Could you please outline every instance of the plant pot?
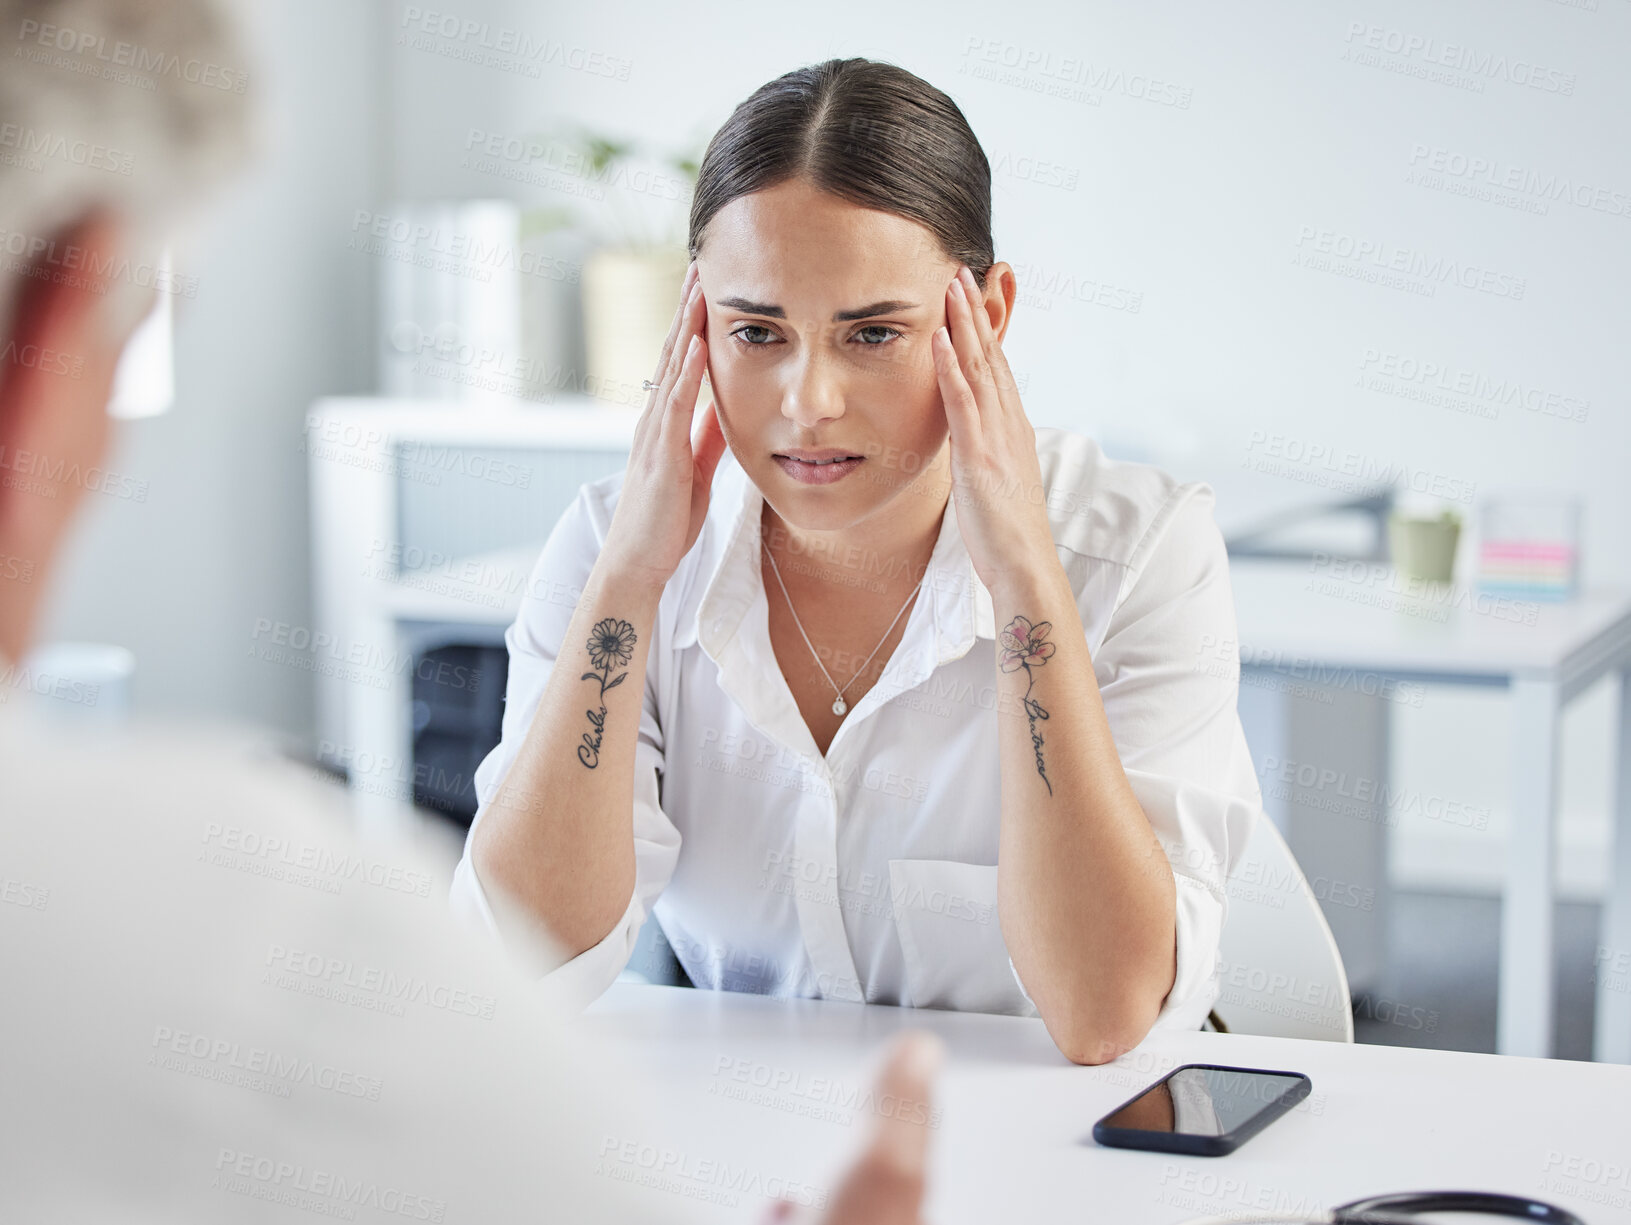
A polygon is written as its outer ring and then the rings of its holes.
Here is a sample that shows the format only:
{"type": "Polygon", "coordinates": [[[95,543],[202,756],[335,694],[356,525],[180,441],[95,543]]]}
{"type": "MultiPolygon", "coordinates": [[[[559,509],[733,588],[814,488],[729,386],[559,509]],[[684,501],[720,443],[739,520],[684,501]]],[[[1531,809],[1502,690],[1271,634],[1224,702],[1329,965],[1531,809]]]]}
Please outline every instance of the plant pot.
{"type": "Polygon", "coordinates": [[[605,402],[638,409],[644,406],[648,393],[641,388],[642,381],[653,378],[675,312],[690,257],[683,247],[654,250],[603,248],[587,258],[581,275],[586,357],[585,393],[605,402]]]}

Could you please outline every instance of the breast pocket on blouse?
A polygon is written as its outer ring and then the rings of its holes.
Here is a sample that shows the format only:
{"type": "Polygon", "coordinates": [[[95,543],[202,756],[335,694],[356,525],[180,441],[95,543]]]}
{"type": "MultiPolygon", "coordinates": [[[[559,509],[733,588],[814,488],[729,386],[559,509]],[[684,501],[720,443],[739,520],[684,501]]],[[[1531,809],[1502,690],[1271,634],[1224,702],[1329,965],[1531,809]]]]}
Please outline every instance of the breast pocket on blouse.
{"type": "Polygon", "coordinates": [[[894,859],[888,860],[894,920],[904,957],[906,982],[903,1000],[915,1007],[1032,1016],[1037,1012],[1018,984],[1001,932],[997,912],[997,867],[946,860],[894,859]]]}

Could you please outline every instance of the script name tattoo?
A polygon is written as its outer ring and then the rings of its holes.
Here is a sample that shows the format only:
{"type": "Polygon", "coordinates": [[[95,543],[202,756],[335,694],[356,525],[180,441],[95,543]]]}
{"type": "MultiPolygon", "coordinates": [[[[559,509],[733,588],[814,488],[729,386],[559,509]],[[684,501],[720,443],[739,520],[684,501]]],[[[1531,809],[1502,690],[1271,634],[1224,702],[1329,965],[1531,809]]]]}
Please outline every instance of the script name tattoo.
{"type": "Polygon", "coordinates": [[[1048,720],[1048,712],[1029,696],[1035,680],[1033,668],[1042,666],[1054,652],[1056,644],[1045,640],[1052,622],[1033,624],[1025,617],[1016,615],[1003,630],[999,638],[1001,649],[999,664],[1001,672],[1008,673],[1022,667],[1026,670],[1029,681],[1022,702],[1028,717],[1037,770],[1052,795],[1052,789],[1044,768],[1042,749],[1044,741],[1037,729],[1038,720],[1048,720]]]}
{"type": "Polygon", "coordinates": [[[628,672],[622,672],[612,679],[610,675],[614,667],[625,667],[630,663],[637,637],[630,622],[606,617],[596,623],[586,644],[593,671],[585,672],[580,679],[597,681],[599,688],[600,705],[597,710],[591,709],[584,711],[594,730],[583,734],[578,753],[579,760],[589,769],[597,768],[607,708],[604,703],[604,695],[627,678],[628,672]]]}

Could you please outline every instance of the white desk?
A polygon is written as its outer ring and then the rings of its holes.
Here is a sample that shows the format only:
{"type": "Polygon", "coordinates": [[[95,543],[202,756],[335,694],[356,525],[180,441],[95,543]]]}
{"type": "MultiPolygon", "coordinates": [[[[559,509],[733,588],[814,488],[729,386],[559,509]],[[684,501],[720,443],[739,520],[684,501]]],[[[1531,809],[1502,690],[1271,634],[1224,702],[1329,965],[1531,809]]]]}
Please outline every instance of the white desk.
{"type": "Polygon", "coordinates": [[[325,645],[314,651],[319,757],[349,771],[361,820],[391,830],[413,792],[413,673],[406,665],[424,650],[451,641],[501,643],[552,522],[582,484],[623,463],[639,412],[581,396],[563,395],[555,406],[524,402],[478,408],[433,401],[334,396],[315,401],[308,411],[306,441],[311,504],[314,615],[310,638],[325,645]]]}
{"type": "MultiPolygon", "coordinates": [[[[868,1115],[844,1104],[868,1088],[886,1039],[905,1027],[932,1028],[948,1043],[948,1058],[936,1086],[927,1219],[937,1224],[1069,1221],[1130,1225],[1268,1207],[1286,1211],[1326,1207],[1366,1195],[1415,1189],[1472,1188],[1534,1195],[1573,1210],[1594,1225],[1631,1220],[1631,1129],[1626,1116],[1631,1069],[1585,1063],[1206,1033],[1158,1034],[1112,1065],[1073,1066],[1057,1052],[1039,1020],[617,984],[584,1014],[598,1032],[629,1038],[635,1075],[651,1084],[663,1111],[633,1140],[669,1150],[676,1176],[648,1189],[655,1221],[682,1196],[697,1200],[720,1189],[708,1162],[726,1162],[735,1176],[829,1190],[871,1123],[868,1115]],[[1101,1148],[1091,1140],[1092,1122],[1173,1067],[1190,1061],[1300,1070],[1312,1079],[1312,1096],[1229,1157],[1205,1158],[1101,1148]]],[[[761,1197],[744,1193],[709,1207],[710,1219],[755,1221],[761,1197]]]]}
{"type": "Polygon", "coordinates": [[[1609,899],[1604,907],[1599,954],[1609,959],[1598,970],[1595,1058],[1631,1063],[1631,976],[1623,968],[1631,958],[1631,594],[1591,594],[1568,604],[1540,604],[1532,625],[1515,620],[1512,606],[1423,601],[1416,616],[1400,610],[1388,582],[1342,578],[1329,588],[1330,573],[1305,563],[1235,560],[1230,565],[1238,615],[1243,688],[1251,671],[1292,682],[1378,685],[1384,681],[1504,686],[1513,702],[1512,742],[1490,753],[1490,767],[1511,772],[1513,817],[1503,897],[1497,1043],[1505,1054],[1548,1055],[1552,1051],[1554,854],[1560,716],[1565,704],[1605,674],[1620,674],[1614,861],[1609,899]]]}

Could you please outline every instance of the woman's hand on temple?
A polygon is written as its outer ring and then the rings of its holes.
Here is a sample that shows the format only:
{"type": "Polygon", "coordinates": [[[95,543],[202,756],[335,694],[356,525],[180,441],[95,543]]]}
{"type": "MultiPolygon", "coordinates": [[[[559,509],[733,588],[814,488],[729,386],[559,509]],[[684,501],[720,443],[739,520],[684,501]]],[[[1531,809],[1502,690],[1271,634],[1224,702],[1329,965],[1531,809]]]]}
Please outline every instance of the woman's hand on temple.
{"type": "Polygon", "coordinates": [[[961,533],[978,576],[988,588],[994,588],[1002,576],[1039,563],[1056,562],[1033,426],[1026,416],[1014,379],[971,272],[962,265],[946,293],[947,326],[937,330],[932,341],[936,371],[950,431],[952,488],[961,533]]]}
{"type": "Polygon", "coordinates": [[[726,447],[711,396],[703,409],[701,433],[694,449],[691,438],[700,386],[707,367],[706,308],[694,260],[687,271],[680,300],[652,380],[657,383],[637,423],[623,483],[602,553],[619,569],[664,585],[697,539],[707,512],[713,475],[726,447]]]}

